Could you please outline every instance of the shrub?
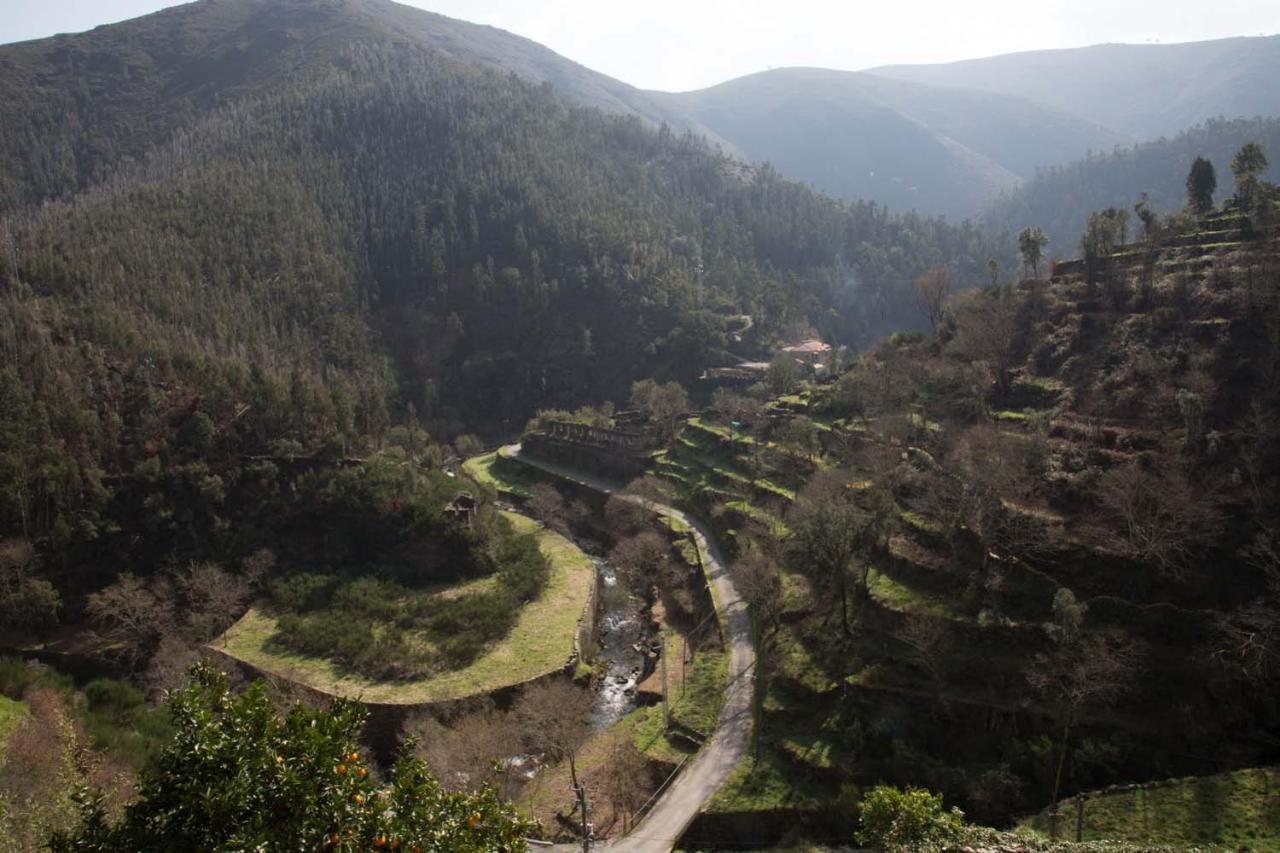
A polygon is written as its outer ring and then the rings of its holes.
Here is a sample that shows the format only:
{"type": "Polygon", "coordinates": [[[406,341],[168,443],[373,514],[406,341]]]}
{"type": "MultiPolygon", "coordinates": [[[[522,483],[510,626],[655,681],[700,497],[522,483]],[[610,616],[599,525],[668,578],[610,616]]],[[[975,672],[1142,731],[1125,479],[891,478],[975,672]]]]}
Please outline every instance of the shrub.
{"type": "Polygon", "coordinates": [[[358,704],[340,700],[326,710],[297,705],[283,717],[274,708],[261,681],[239,695],[231,694],[227,677],[203,662],[194,669],[192,686],[173,695],[168,706],[177,730],[153,771],[143,774],[138,799],[114,826],[109,823],[100,797],[86,797],[79,826],[50,840],[53,851],[178,850],[296,850],[429,849],[435,851],[524,851],[528,825],[490,789],[474,794],[447,793],[408,749],[396,763],[388,785],[379,784],[355,748],[366,714],[358,704]]]}
{"type": "Polygon", "coordinates": [[[963,814],[957,809],[945,810],[942,796],[923,789],[910,787],[904,790],[889,786],[879,786],[866,793],[860,804],[860,829],[857,834],[858,842],[876,850],[896,852],[942,850],[960,837],[964,829],[963,814]]]}
{"type": "Polygon", "coordinates": [[[393,569],[380,570],[379,576],[365,575],[349,579],[332,575],[298,574],[270,584],[271,601],[281,610],[275,641],[296,652],[329,659],[368,678],[401,679],[422,677],[434,670],[463,668],[482,654],[488,645],[502,638],[512,629],[523,604],[540,596],[550,578],[550,565],[532,534],[516,534],[504,524],[479,554],[481,565],[497,574],[493,588],[452,597],[436,596],[433,590],[416,588],[408,572],[398,573],[393,569]]]}

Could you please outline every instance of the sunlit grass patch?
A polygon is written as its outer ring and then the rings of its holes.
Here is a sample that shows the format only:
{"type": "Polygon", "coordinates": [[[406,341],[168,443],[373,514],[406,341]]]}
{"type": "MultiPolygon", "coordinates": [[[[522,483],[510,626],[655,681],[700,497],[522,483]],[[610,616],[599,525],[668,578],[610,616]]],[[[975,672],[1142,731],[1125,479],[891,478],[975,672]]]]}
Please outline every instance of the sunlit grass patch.
{"type": "Polygon", "coordinates": [[[394,704],[411,704],[460,698],[517,684],[567,665],[578,625],[594,581],[594,566],[589,557],[564,537],[524,517],[507,512],[507,517],[519,533],[537,530],[539,548],[551,563],[552,571],[546,587],[538,599],[524,606],[508,635],[485,650],[475,661],[460,669],[410,681],[376,681],[352,674],[329,660],[290,652],[271,641],[277,632],[275,615],[254,606],[212,646],[267,673],[292,680],[325,693],[394,704]]]}

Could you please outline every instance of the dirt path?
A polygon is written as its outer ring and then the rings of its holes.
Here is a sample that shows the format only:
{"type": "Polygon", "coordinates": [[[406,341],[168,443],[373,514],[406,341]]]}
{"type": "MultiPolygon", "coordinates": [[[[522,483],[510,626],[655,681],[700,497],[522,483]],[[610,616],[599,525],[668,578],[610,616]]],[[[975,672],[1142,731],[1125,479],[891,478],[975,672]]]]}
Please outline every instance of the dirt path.
{"type": "MultiPolygon", "coordinates": [[[[747,752],[750,737],[755,655],[747,606],[738,593],[711,534],[700,521],[675,508],[625,493],[621,486],[595,476],[521,454],[519,444],[501,448],[501,455],[606,494],[615,494],[689,525],[701,554],[716,608],[723,623],[730,656],[723,709],[710,739],[628,836],[612,843],[596,845],[598,849],[628,853],[668,853],[747,752]]],[[[565,850],[579,848],[565,844],[565,850]]]]}

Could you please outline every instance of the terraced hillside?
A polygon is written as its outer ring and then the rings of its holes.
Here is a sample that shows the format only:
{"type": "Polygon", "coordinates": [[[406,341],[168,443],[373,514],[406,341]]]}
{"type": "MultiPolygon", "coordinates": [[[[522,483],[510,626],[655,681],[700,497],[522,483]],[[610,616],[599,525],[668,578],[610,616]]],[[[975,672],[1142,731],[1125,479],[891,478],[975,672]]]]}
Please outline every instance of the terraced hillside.
{"type": "Polygon", "coordinates": [[[1200,774],[1275,762],[1274,650],[1257,638],[1280,620],[1280,590],[1275,586],[1278,402],[1273,381],[1280,369],[1280,256],[1236,213],[1204,219],[1199,231],[1156,245],[1123,246],[1090,263],[1061,263],[1052,277],[954,296],[936,337],[898,334],[820,383],[714,394],[712,408],[688,419],[677,437],[652,455],[649,471],[713,526],[754,599],[762,646],[758,747],[685,841],[839,837],[851,830],[861,788],[882,782],[931,786],[978,820],[1002,825],[1075,791],[1121,782],[1200,774]],[[845,542],[821,533],[824,529],[855,530],[845,542]]]}

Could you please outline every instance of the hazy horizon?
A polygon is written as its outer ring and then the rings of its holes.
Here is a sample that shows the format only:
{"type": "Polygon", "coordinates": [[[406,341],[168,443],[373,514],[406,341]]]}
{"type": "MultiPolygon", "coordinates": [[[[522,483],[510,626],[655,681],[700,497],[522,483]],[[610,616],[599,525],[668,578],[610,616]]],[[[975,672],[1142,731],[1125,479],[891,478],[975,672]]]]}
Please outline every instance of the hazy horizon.
{"type": "MultiPolygon", "coordinates": [[[[679,91],[702,88],[772,68],[805,66],[857,71],[890,64],[942,63],[1016,52],[1083,47],[1106,43],[1173,43],[1276,34],[1280,21],[1272,0],[1225,0],[1210,9],[1189,0],[1145,0],[1119,7],[1099,0],[1048,0],[1030,14],[1011,0],[979,0],[962,6],[937,0],[867,9],[858,4],[798,0],[784,7],[766,0],[708,0],[695,4],[661,0],[619,10],[611,4],[576,0],[396,0],[408,5],[476,23],[495,26],[534,40],[583,65],[640,88],[679,91]]],[[[63,0],[57,3],[14,0],[0,27],[0,43],[30,40],[122,21],[180,4],[167,0],[63,0]]]]}

